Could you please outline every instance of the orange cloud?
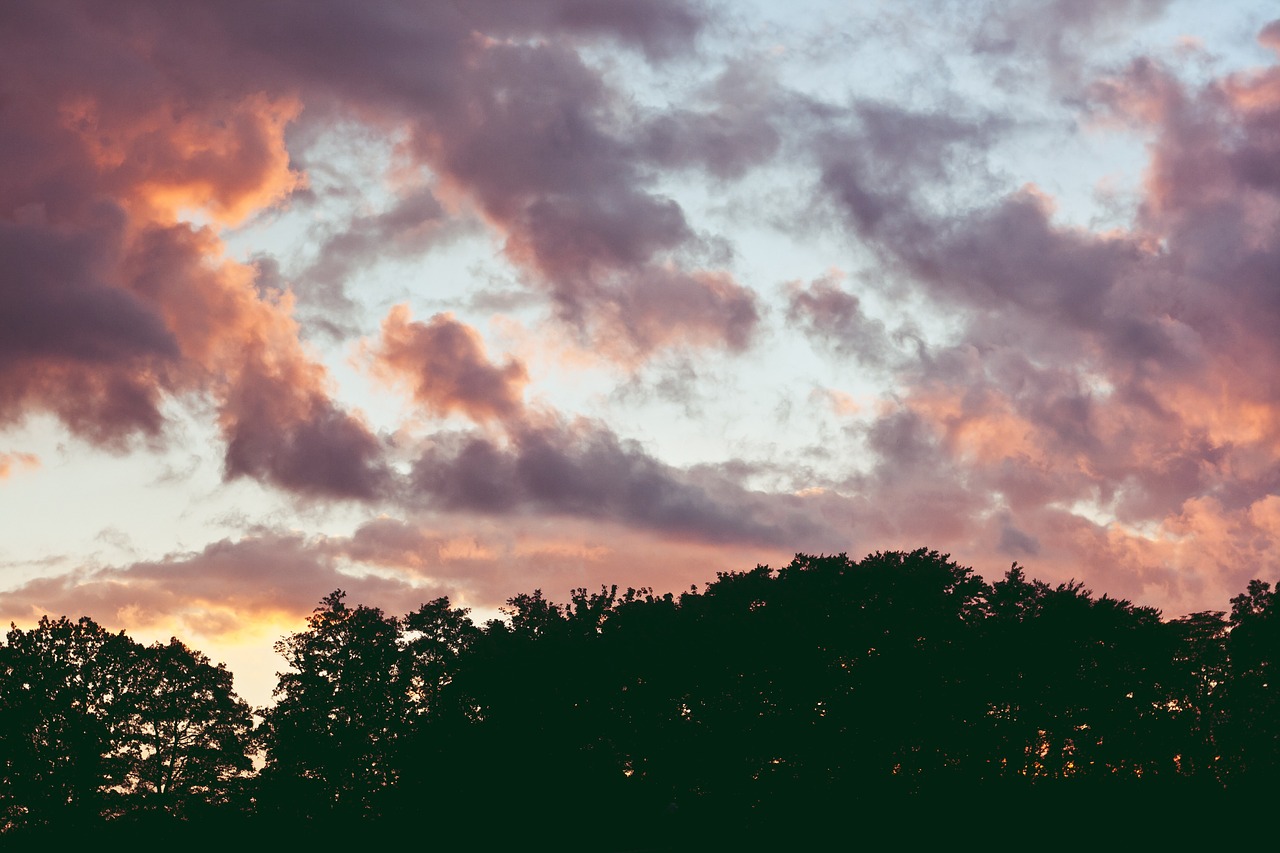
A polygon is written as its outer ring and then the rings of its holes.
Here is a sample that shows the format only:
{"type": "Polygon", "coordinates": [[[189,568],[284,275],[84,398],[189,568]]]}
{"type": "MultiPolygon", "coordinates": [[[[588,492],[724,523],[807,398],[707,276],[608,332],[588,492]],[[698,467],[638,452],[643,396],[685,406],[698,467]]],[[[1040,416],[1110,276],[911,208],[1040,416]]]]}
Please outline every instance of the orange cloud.
{"type": "Polygon", "coordinates": [[[23,65],[26,41],[14,34],[0,63],[7,79],[22,79],[12,99],[14,142],[0,178],[0,209],[24,211],[20,219],[0,221],[0,248],[9,270],[0,292],[0,422],[15,421],[34,408],[55,412],[72,431],[96,443],[120,447],[141,436],[163,440],[167,399],[213,399],[227,444],[226,471],[229,476],[253,476],[311,496],[369,498],[379,491],[382,477],[381,446],[356,414],[345,412],[332,400],[326,371],[301,342],[290,298],[259,290],[256,268],[224,258],[223,240],[212,228],[191,224],[192,217],[230,226],[281,201],[306,182],[291,164],[284,133],[303,106],[291,87],[217,75],[220,85],[210,86],[199,63],[212,59],[190,43],[170,55],[176,35],[165,28],[173,22],[136,8],[130,38],[111,38],[67,7],[49,11],[60,37],[50,40],[33,17],[31,39],[67,55],[23,65]]]}
{"type": "Polygon", "coordinates": [[[1007,459],[1023,459],[1035,462],[1044,462],[1044,449],[1035,441],[1034,427],[1015,411],[1008,400],[996,394],[972,390],[939,387],[917,392],[909,400],[910,407],[939,429],[943,440],[952,452],[979,464],[992,464],[1007,459]]]}
{"type": "Polygon", "coordinates": [[[140,111],[122,111],[118,102],[105,105],[85,94],[66,98],[58,108],[63,127],[78,137],[105,184],[118,190],[140,219],[162,222],[179,222],[190,211],[208,214],[224,224],[234,225],[261,208],[269,206],[305,184],[304,176],[292,170],[284,140],[284,128],[300,114],[301,102],[291,97],[271,98],[258,92],[237,100],[213,102],[202,109],[176,101],[165,101],[140,111]]]}

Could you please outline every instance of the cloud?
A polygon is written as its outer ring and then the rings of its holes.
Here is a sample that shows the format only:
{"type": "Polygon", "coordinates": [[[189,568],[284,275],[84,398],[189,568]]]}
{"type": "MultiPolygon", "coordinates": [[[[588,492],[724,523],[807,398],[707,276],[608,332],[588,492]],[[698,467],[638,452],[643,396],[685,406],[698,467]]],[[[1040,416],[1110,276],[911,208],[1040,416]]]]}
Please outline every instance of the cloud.
{"type": "Polygon", "coordinates": [[[302,496],[324,498],[374,499],[381,492],[388,475],[381,455],[383,447],[360,420],[338,409],[325,397],[304,393],[291,393],[283,378],[250,376],[236,387],[222,417],[227,443],[225,470],[229,477],[247,476],[261,479],[302,496]]]}
{"type": "Polygon", "coordinates": [[[604,327],[622,334],[611,339],[603,335],[597,341],[598,350],[626,362],[640,361],[655,350],[674,347],[710,347],[742,352],[750,345],[760,320],[760,311],[755,294],[727,273],[697,270],[689,273],[673,265],[649,266],[610,282],[611,297],[598,308],[604,327]]]}
{"type": "Polygon", "coordinates": [[[298,629],[323,596],[335,589],[346,590],[349,602],[379,607],[395,616],[443,595],[462,606],[492,613],[513,595],[539,588],[562,600],[573,589],[611,583],[678,592],[694,579],[701,583],[767,555],[782,561],[790,557],[789,550],[762,552],[758,546],[712,545],[676,541],[619,526],[565,520],[551,527],[535,521],[472,519],[444,524],[383,516],[360,525],[350,536],[311,536],[262,529],[237,540],[224,539],[192,552],[181,552],[121,566],[89,568],[31,581],[0,593],[0,621],[31,625],[43,615],[89,616],[110,629],[157,636],[176,634],[225,646],[247,639],[260,644],[248,661],[256,672],[235,672],[263,681],[262,635],[298,629]]]}
{"type": "Polygon", "coordinates": [[[19,452],[11,452],[7,453],[0,453],[0,480],[6,479],[17,470],[25,468],[30,469],[38,468],[40,464],[40,458],[34,454],[19,452]]]}
{"type": "Polygon", "coordinates": [[[859,298],[841,287],[843,275],[836,270],[815,280],[806,287],[799,282],[791,282],[786,287],[787,309],[786,317],[789,324],[800,328],[811,339],[841,355],[854,357],[864,364],[875,365],[884,361],[891,346],[883,324],[864,313],[859,298]]]}
{"type": "Polygon", "coordinates": [[[961,111],[919,110],[871,100],[856,100],[844,112],[844,122],[829,121],[812,133],[809,147],[819,172],[820,196],[834,201],[838,213],[853,230],[874,244],[885,243],[890,248],[910,245],[913,239],[930,237],[937,208],[947,201],[945,191],[963,189],[974,183],[983,189],[989,178],[981,156],[1012,123],[1008,118],[989,115],[968,116],[961,111]],[[933,196],[941,190],[942,200],[933,196]]]}
{"type": "Polygon", "coordinates": [[[183,367],[195,387],[205,389],[217,402],[219,425],[226,443],[225,470],[228,477],[252,476],[308,497],[373,498],[385,476],[380,444],[357,415],[344,411],[330,396],[327,373],[301,342],[297,324],[292,317],[292,300],[285,294],[263,294],[257,289],[255,267],[229,262],[212,267],[205,258],[218,253],[219,241],[208,232],[175,226],[149,228],[142,235],[135,288],[145,293],[165,313],[167,322],[184,348],[183,367]]]}
{"type": "MultiPolygon", "coordinates": [[[[383,516],[360,525],[350,536],[315,536],[260,530],[236,540],[224,539],[200,549],[114,567],[86,568],[58,576],[36,579],[0,593],[0,621],[29,625],[43,615],[87,615],[109,627],[144,632],[177,632],[226,642],[276,626],[299,625],[324,595],[335,589],[347,590],[350,602],[380,607],[393,614],[408,612],[424,602],[446,594],[458,605],[493,611],[513,595],[539,587],[564,598],[572,588],[610,583],[653,586],[660,591],[679,591],[692,577],[703,583],[762,554],[758,547],[709,545],[674,541],[624,527],[566,520],[554,526],[516,520],[472,519],[447,525],[383,516]]],[[[785,560],[789,551],[770,552],[785,560]]]]}
{"type": "MultiPolygon", "coordinates": [[[[29,411],[50,410],[85,439],[118,447],[139,435],[161,438],[167,399],[214,396],[229,443],[227,470],[314,495],[368,496],[376,486],[376,452],[360,420],[332,400],[313,359],[285,333],[293,303],[251,290],[253,271],[227,258],[217,234],[191,220],[233,225],[306,189],[285,140],[290,125],[345,117],[406,139],[401,154],[438,175],[438,187],[410,189],[386,212],[355,218],[328,241],[304,276],[304,295],[340,307],[343,283],[357,265],[391,254],[418,252],[454,233],[473,208],[502,236],[507,257],[547,294],[557,315],[600,341],[625,340],[613,354],[630,361],[666,346],[746,347],[757,322],[754,295],[725,272],[686,265],[681,257],[699,244],[679,205],[649,188],[654,178],[634,145],[616,91],[578,52],[579,45],[608,38],[659,61],[691,52],[708,16],[699,3],[635,0],[608,4],[550,0],[517,4],[474,2],[465,9],[392,3],[363,11],[337,3],[229,4],[197,9],[142,1],[105,20],[83,3],[21,4],[11,9],[1,45],[6,131],[0,138],[0,253],[10,274],[0,286],[0,421],[17,422],[29,411]],[[277,331],[255,339],[253,358],[236,361],[229,344],[273,324],[277,331]],[[324,453],[353,453],[354,460],[309,474],[324,453]]],[[[720,88],[744,88],[728,74],[720,88]]]]}
{"type": "Polygon", "coordinates": [[[448,213],[429,187],[418,187],[402,195],[386,210],[373,214],[355,216],[340,230],[326,237],[315,258],[297,277],[303,298],[317,301],[334,314],[340,309],[350,310],[351,302],[346,292],[346,283],[354,273],[377,261],[413,257],[449,241],[465,231],[468,225],[465,221],[448,213]]]}
{"type": "Polygon", "coordinates": [[[1259,32],[1257,40],[1261,44],[1280,54],[1280,18],[1269,23],[1259,32]]]}
{"type": "Polygon", "coordinates": [[[268,533],[236,541],[221,540],[197,552],[175,554],[122,567],[86,569],[55,577],[37,579],[0,594],[0,620],[28,623],[44,614],[76,616],[88,615],[106,625],[145,630],[155,624],[207,637],[231,636],[254,630],[257,623],[301,620],[329,590],[346,588],[356,600],[379,600],[408,609],[419,595],[428,596],[432,590],[417,590],[408,582],[346,573],[320,543],[295,534],[268,533]]]}
{"type": "MultiPolygon", "coordinates": [[[[1030,184],[978,202],[939,204],[950,188],[974,186],[973,155],[987,149],[1000,126],[885,108],[867,114],[854,105],[851,128],[815,144],[821,191],[853,233],[901,278],[893,286],[947,311],[950,334],[933,333],[914,360],[893,363],[898,388],[869,422],[863,438],[876,463],[843,484],[845,490],[876,495],[881,515],[865,517],[863,528],[889,537],[897,524],[975,561],[1033,554],[1038,574],[1085,577],[1098,589],[1173,606],[1227,598],[1268,565],[1270,536],[1258,523],[1280,481],[1280,389],[1259,366],[1280,357],[1273,331],[1279,319],[1273,285],[1280,271],[1280,182],[1275,175],[1280,74],[1274,65],[1192,85],[1155,60],[1145,57],[1087,87],[1087,116],[1149,139],[1150,160],[1134,222],[1106,233],[1059,222],[1053,198],[1030,184]],[[914,142],[898,143],[913,126],[922,131],[914,142]]],[[[860,339],[862,317],[853,296],[824,281],[789,289],[789,319],[824,343],[860,339]]]]}
{"type": "Polygon", "coordinates": [[[984,9],[976,30],[969,38],[971,50],[992,64],[997,82],[1012,89],[1030,78],[1048,76],[1057,90],[1072,93],[1086,76],[1091,62],[1104,47],[1126,37],[1136,23],[1157,19],[1170,4],[1170,0],[1126,0],[1122,3],[1103,0],[1054,0],[1047,2],[1017,0],[991,5],[984,9]]]}
{"type": "MultiPolygon", "coordinates": [[[[1162,14],[1163,2],[1003,3],[943,18],[979,20],[942,40],[964,49],[930,67],[979,72],[938,82],[910,106],[864,97],[824,104],[781,86],[783,70],[753,54],[719,62],[698,40],[734,36],[703,4],[660,0],[420,3],[126,3],[112,16],[71,1],[11,3],[0,43],[0,424],[50,411],[81,439],[116,449],[166,438],[166,414],[175,403],[218,418],[226,477],[248,477],[303,498],[362,500],[413,518],[364,528],[348,542],[263,539],[72,580],[111,598],[199,567],[229,575],[271,553],[323,580],[348,558],[413,572],[428,566],[494,563],[516,552],[487,526],[472,554],[425,519],[574,527],[575,538],[553,541],[522,565],[548,570],[556,553],[588,565],[587,527],[624,531],[627,544],[671,540],[671,549],[937,545],[991,559],[1033,553],[1055,572],[1084,559],[1115,567],[1116,589],[1186,598],[1237,583],[1269,538],[1280,469],[1280,386],[1265,367],[1279,360],[1280,73],[1274,65],[1202,81],[1150,57],[1098,71],[1129,25],[1162,14]],[[528,405],[525,362],[490,356],[477,330],[446,314],[415,321],[406,307],[392,309],[367,354],[430,417],[466,416],[477,431],[433,434],[418,450],[384,437],[343,401],[295,318],[296,303],[276,259],[236,260],[231,228],[308,198],[307,157],[320,158],[319,130],[345,123],[394,141],[393,201],[383,210],[348,212],[298,276],[298,299],[336,327],[351,320],[349,281],[378,260],[427,252],[466,228],[485,227],[516,278],[583,351],[629,369],[676,364],[679,387],[707,355],[748,353],[775,316],[727,242],[705,233],[683,199],[686,180],[721,189],[762,169],[785,169],[786,192],[814,202],[802,227],[835,225],[875,274],[848,279],[785,271],[784,320],[828,354],[857,359],[893,385],[850,417],[842,437],[870,455],[847,460],[828,447],[815,489],[798,494],[752,490],[749,459],[689,468],[666,464],[615,427],[528,405]],[[1047,190],[999,172],[1030,133],[1075,133],[1043,122],[1045,115],[1136,136],[1150,156],[1133,220],[1109,231],[1071,224],[1047,190]],[[977,78],[1011,89],[1034,78],[1042,108],[982,110],[961,100],[977,78]],[[926,306],[924,317],[877,319],[896,305],[926,306]],[[393,473],[391,453],[414,453],[411,476],[393,473]],[[673,88],[645,87],[656,69],[673,88]]],[[[1279,45],[1275,22],[1258,35],[1262,45],[1279,45]]],[[[72,594],[52,580],[32,594],[72,594]]]]}
{"type": "Polygon", "coordinates": [[[767,63],[742,60],[731,63],[700,95],[698,101],[706,105],[703,110],[676,108],[660,112],[642,127],[637,145],[641,158],[667,168],[700,168],[723,180],[741,178],[752,168],[769,161],[783,146],[783,134],[776,124],[795,107],[774,77],[767,63]]]}
{"type": "Polygon", "coordinates": [[[118,444],[123,433],[136,432],[157,435],[162,425],[157,386],[178,356],[178,344],[162,319],[139,296],[110,283],[119,272],[114,263],[120,255],[123,219],[119,210],[105,205],[89,214],[94,221],[86,227],[54,229],[42,224],[0,222],[0,254],[8,271],[0,290],[0,421],[19,421],[30,408],[45,408],[57,412],[72,429],[102,444],[118,444]]]}
{"type": "Polygon", "coordinates": [[[441,510],[502,516],[543,516],[606,520],[692,542],[751,543],[787,547],[786,543],[832,538],[822,523],[811,516],[805,500],[797,496],[759,494],[743,488],[734,479],[709,468],[682,471],[656,460],[635,442],[623,441],[604,425],[584,420],[569,422],[553,419],[543,423],[527,423],[512,430],[507,446],[485,437],[461,434],[436,436],[414,465],[412,481],[416,499],[441,510]]]}
{"type": "Polygon", "coordinates": [[[735,571],[764,559],[786,561],[793,553],[786,548],[764,549],[755,544],[694,542],[596,519],[557,518],[552,524],[537,518],[466,518],[441,522],[383,517],[364,524],[344,541],[331,540],[326,546],[359,564],[391,571],[445,591],[455,603],[492,611],[513,595],[541,587],[552,599],[566,599],[569,591],[580,587],[595,588],[602,584],[653,588],[657,593],[682,591],[692,582],[707,583],[720,571],[735,571]]]}
{"type": "Polygon", "coordinates": [[[139,434],[161,441],[165,427],[164,405],[168,399],[214,399],[228,444],[225,470],[230,476],[251,475],[308,495],[369,497],[376,488],[379,446],[366,429],[329,397],[324,371],[300,344],[289,301],[258,290],[253,268],[224,258],[224,247],[211,228],[190,224],[192,214],[230,225],[282,199],[305,182],[290,166],[283,133],[302,107],[288,92],[265,93],[260,84],[238,86],[234,71],[220,80],[199,64],[209,59],[176,24],[145,3],[134,6],[116,22],[136,37],[95,21],[76,4],[37,5],[10,16],[0,62],[9,81],[0,173],[0,209],[14,214],[0,223],[0,255],[11,272],[0,285],[6,327],[0,347],[0,418],[15,422],[31,411],[52,410],[73,432],[95,443],[120,447],[139,434]]]}
{"type": "MultiPolygon", "coordinates": [[[[654,179],[644,154],[629,137],[633,132],[616,93],[571,45],[554,39],[535,44],[476,38],[469,28],[439,53],[438,63],[423,69],[424,79],[441,85],[424,92],[419,80],[411,93],[402,90],[399,74],[368,82],[378,91],[360,91],[359,104],[409,128],[405,151],[439,176],[441,196],[474,206],[503,239],[504,255],[548,295],[556,315],[595,341],[625,340],[630,352],[615,352],[628,360],[669,344],[741,348],[754,327],[753,296],[724,272],[687,266],[683,256],[699,249],[699,241],[677,202],[649,189],[654,179]],[[698,307],[687,321],[683,312],[690,302],[709,302],[732,309],[734,323],[710,335],[706,309],[698,307]],[[659,314],[671,334],[656,336],[645,320],[659,314]],[[658,304],[662,295],[678,300],[669,310],[658,304]]],[[[617,32],[636,37],[625,16],[599,18],[622,27],[617,32]]],[[[671,13],[674,4],[659,4],[647,12],[671,13]]],[[[431,32],[433,44],[449,37],[446,29],[431,32]]],[[[514,11],[508,25],[533,19],[514,11]]],[[[491,20],[495,33],[504,31],[504,21],[491,20]]],[[[646,35],[642,42],[650,52],[656,43],[646,35]]],[[[312,78],[307,85],[329,84],[312,78]]],[[[691,25],[695,19],[674,17],[691,25]]]]}
{"type": "Polygon", "coordinates": [[[457,411],[480,423],[492,420],[507,421],[523,414],[523,390],[529,379],[523,363],[509,359],[501,367],[489,361],[480,334],[448,314],[437,314],[425,323],[411,320],[408,306],[400,305],[393,308],[384,321],[379,345],[370,352],[377,371],[392,381],[406,381],[411,388],[414,400],[429,412],[441,416],[457,411]]]}

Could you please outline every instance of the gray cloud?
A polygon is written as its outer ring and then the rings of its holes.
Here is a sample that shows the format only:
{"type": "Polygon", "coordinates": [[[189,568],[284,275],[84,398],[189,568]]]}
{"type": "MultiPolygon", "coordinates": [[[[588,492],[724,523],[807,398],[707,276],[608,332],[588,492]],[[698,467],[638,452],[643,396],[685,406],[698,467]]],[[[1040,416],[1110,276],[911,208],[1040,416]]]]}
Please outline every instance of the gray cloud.
{"type": "Polygon", "coordinates": [[[412,479],[417,496],[440,509],[503,515],[538,514],[607,520],[684,539],[709,542],[754,542],[771,545],[829,537],[822,523],[809,516],[805,502],[797,497],[750,492],[715,470],[680,471],[653,458],[636,443],[625,441],[600,424],[585,422],[555,424],[523,426],[512,433],[509,446],[501,446],[486,438],[464,435],[439,435],[416,463],[412,479]]]}
{"type": "Polygon", "coordinates": [[[801,329],[812,339],[842,355],[855,357],[864,364],[875,365],[883,362],[892,347],[882,323],[865,315],[857,296],[842,289],[838,276],[826,275],[804,286],[797,282],[789,284],[786,290],[788,323],[801,329]]]}

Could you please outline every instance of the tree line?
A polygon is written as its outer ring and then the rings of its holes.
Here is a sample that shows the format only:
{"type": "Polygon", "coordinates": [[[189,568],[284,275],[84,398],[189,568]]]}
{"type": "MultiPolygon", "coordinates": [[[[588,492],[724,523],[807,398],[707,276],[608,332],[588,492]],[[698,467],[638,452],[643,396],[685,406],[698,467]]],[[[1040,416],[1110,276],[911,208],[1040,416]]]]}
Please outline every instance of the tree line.
{"type": "Polygon", "coordinates": [[[1165,621],[1157,610],[1093,593],[1077,582],[1055,585],[1029,579],[1017,564],[991,585],[944,554],[922,549],[849,557],[799,555],[785,568],[721,573],[701,590],[659,595],[648,589],[576,589],[560,604],[536,591],[509,599],[502,618],[479,625],[443,597],[400,617],[348,600],[340,589],[323,598],[303,629],[275,643],[284,663],[271,706],[254,710],[234,694],[231,673],[178,640],[145,646],[85,618],[45,618],[28,631],[12,626],[0,651],[0,830],[18,835],[92,827],[123,832],[132,827],[328,826],[356,820],[389,827],[431,827],[434,838],[464,837],[498,813],[536,846],[604,850],[619,832],[638,845],[735,829],[747,833],[856,813],[874,821],[904,802],[945,809],[963,791],[1014,803],[1159,799],[1166,803],[1264,795],[1280,778],[1280,607],[1269,583],[1253,580],[1229,607],[1165,621]]]}

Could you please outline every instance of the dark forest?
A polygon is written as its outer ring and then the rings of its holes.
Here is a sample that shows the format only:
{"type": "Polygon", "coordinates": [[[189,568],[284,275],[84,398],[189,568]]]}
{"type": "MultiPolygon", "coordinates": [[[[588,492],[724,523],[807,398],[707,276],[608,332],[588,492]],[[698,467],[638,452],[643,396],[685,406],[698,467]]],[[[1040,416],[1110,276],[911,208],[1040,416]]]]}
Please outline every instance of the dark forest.
{"type": "Polygon", "coordinates": [[[45,618],[31,630],[11,628],[0,651],[0,825],[12,839],[74,833],[236,833],[266,828],[317,831],[354,822],[444,842],[507,837],[518,847],[573,849],[668,849],[728,837],[759,841],[802,827],[832,829],[849,822],[885,829],[903,813],[953,816],[965,811],[1032,815],[1044,808],[1081,808],[1093,813],[1245,802],[1265,797],[1280,777],[1280,607],[1268,582],[1254,581],[1223,610],[1164,620],[1159,612],[1070,583],[1053,586],[1029,578],[1017,564],[992,584],[934,550],[866,556],[797,556],[789,566],[720,574],[703,588],[659,595],[648,589],[576,589],[560,604],[536,592],[511,597],[501,618],[479,626],[443,597],[400,617],[349,601],[340,589],[323,598],[303,629],[275,644],[284,661],[272,707],[254,710],[233,693],[232,674],[178,640],[146,647],[89,619],[45,618]]]}

